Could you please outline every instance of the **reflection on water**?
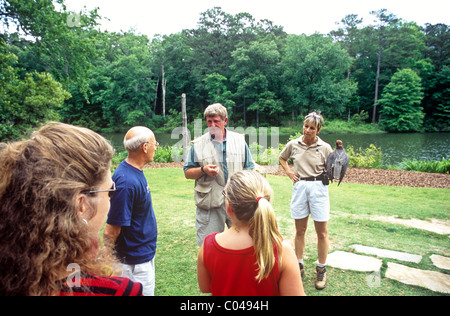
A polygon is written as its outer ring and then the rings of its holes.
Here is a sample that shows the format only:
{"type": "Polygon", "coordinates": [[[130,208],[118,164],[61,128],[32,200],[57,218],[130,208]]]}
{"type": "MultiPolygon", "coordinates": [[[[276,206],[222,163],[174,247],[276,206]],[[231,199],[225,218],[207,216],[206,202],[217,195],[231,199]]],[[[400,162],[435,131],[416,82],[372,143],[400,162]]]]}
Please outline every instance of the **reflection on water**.
{"type": "Polygon", "coordinates": [[[433,160],[440,160],[443,158],[450,159],[450,133],[411,133],[409,134],[380,134],[358,135],[351,135],[347,134],[341,135],[334,134],[322,135],[323,140],[329,142],[334,148],[335,140],[340,139],[344,142],[344,146],[352,145],[355,148],[366,148],[373,144],[381,150],[386,159],[386,164],[396,164],[400,162],[404,159],[415,159],[422,160],[426,159],[433,160]]]}
{"type": "MultiPolygon", "coordinates": [[[[404,159],[414,159],[422,160],[426,159],[435,160],[440,160],[443,158],[450,159],[450,133],[412,133],[410,134],[369,134],[365,135],[357,134],[318,134],[322,139],[327,142],[334,148],[336,140],[343,140],[344,147],[352,145],[355,149],[362,148],[367,148],[372,144],[381,149],[387,164],[396,164],[400,162],[404,159]]],[[[122,143],[124,134],[104,134],[105,137],[110,140],[117,151],[124,151],[122,143]]],[[[156,134],[157,141],[162,145],[173,145],[181,141],[181,135],[175,139],[171,139],[171,134],[156,134]]],[[[279,135],[279,143],[284,144],[286,143],[290,135],[282,135],[279,135]]],[[[271,136],[269,133],[266,140],[269,146],[271,145],[271,136]]]]}

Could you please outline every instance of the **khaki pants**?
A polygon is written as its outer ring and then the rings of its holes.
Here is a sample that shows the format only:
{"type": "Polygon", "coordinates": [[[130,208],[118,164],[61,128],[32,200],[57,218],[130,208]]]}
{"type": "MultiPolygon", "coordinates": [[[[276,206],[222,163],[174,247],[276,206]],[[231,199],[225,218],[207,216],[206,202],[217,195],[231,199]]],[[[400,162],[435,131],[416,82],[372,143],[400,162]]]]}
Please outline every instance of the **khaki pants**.
{"type": "Polygon", "coordinates": [[[228,228],[231,227],[231,220],[226,213],[226,208],[225,203],[221,207],[208,210],[201,209],[197,207],[196,214],[196,220],[197,242],[198,246],[201,247],[206,236],[213,233],[218,232],[223,232],[226,224],[228,228]]]}

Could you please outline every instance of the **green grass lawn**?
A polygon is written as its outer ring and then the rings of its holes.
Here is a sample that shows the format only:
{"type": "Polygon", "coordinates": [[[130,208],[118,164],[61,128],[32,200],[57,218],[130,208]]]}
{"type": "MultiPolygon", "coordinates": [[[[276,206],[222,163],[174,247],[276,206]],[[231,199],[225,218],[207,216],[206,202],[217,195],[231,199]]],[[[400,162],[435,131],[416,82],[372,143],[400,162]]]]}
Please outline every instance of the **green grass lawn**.
{"type": "MultiPolygon", "coordinates": [[[[450,210],[450,191],[445,189],[409,188],[351,184],[345,182],[338,187],[334,184],[330,185],[331,218],[329,222],[330,252],[337,250],[350,251],[348,245],[357,244],[423,255],[422,263],[416,264],[397,262],[412,267],[449,273],[433,266],[429,257],[433,254],[448,256],[450,251],[449,237],[413,228],[371,220],[372,216],[397,216],[405,219],[414,218],[425,220],[433,218],[449,220],[450,210]]],[[[182,169],[146,169],[145,174],[151,189],[153,202],[158,224],[158,245],[156,259],[156,295],[198,296],[203,295],[198,288],[196,274],[196,262],[199,248],[196,244],[195,219],[195,207],[193,195],[194,180],[185,180],[182,169]]],[[[306,274],[304,280],[305,291],[309,296],[322,295],[441,295],[422,288],[409,286],[383,277],[388,263],[383,259],[380,285],[369,286],[370,273],[355,272],[328,267],[328,287],[322,291],[314,290],[315,264],[317,257],[317,242],[313,223],[311,219],[307,234],[307,244],[305,254],[306,274]]],[[[275,194],[274,206],[280,230],[284,237],[293,243],[295,231],[294,222],[290,217],[290,203],[292,184],[289,178],[267,175],[275,194]]]]}

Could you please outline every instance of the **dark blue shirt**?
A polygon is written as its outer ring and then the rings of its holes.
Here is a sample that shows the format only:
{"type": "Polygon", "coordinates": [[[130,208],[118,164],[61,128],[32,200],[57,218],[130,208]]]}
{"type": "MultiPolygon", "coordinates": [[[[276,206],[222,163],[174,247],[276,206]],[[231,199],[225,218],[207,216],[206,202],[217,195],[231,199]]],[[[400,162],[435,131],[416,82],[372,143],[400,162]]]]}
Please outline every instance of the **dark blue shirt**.
{"type": "Polygon", "coordinates": [[[123,161],[117,168],[112,178],[116,185],[116,191],[111,200],[111,206],[108,217],[107,223],[111,225],[121,226],[121,232],[116,241],[116,250],[122,263],[133,265],[147,262],[153,259],[156,251],[157,231],[157,225],[152,203],[150,190],[146,179],[142,170],[140,170],[123,161]]]}

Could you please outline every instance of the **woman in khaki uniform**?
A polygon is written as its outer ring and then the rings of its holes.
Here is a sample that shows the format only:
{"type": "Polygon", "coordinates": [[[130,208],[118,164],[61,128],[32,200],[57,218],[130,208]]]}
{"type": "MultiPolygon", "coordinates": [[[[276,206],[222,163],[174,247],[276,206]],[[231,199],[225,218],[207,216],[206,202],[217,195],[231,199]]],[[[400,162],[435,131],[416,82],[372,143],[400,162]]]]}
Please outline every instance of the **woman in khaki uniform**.
{"type": "Polygon", "coordinates": [[[317,135],[320,131],[323,124],[323,117],[318,113],[314,112],[309,114],[305,117],[303,128],[303,134],[300,138],[290,141],[281,153],[279,158],[281,165],[294,184],[291,203],[291,216],[295,221],[296,230],[295,243],[295,249],[302,275],[304,274],[303,257],[305,245],[305,236],[309,215],[313,218],[318,240],[318,264],[316,268],[317,277],[315,283],[316,289],[320,290],[326,287],[326,263],[329,245],[328,234],[328,223],[330,210],[330,206],[327,183],[328,185],[328,179],[325,172],[327,159],[332,150],[331,146],[327,143],[320,139],[317,135]],[[290,169],[287,163],[288,159],[292,159],[294,166],[294,172],[290,169]]]}

